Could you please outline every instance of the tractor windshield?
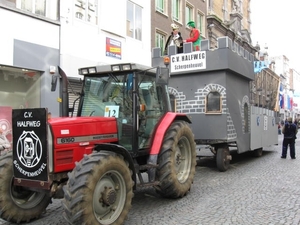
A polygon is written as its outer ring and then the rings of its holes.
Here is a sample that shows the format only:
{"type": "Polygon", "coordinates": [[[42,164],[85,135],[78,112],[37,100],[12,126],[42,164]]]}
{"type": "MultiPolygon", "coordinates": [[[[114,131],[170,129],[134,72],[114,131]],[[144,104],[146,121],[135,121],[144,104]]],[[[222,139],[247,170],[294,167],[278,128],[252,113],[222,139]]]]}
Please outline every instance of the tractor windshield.
{"type": "MultiPolygon", "coordinates": [[[[116,117],[119,125],[118,127],[119,139],[122,145],[127,147],[130,150],[132,146],[132,139],[131,141],[133,125],[133,102],[132,98],[133,82],[133,73],[117,74],[108,74],[107,76],[85,77],[83,99],[81,111],[81,116],[93,116],[116,117]]],[[[168,110],[166,87],[155,84],[155,77],[153,74],[141,73],[137,73],[136,77],[138,100],[137,104],[146,106],[144,111],[138,111],[139,125],[138,129],[139,147],[144,148],[148,147],[153,130],[158,121],[168,110]]],[[[137,105],[136,108],[140,108],[137,105]]]]}

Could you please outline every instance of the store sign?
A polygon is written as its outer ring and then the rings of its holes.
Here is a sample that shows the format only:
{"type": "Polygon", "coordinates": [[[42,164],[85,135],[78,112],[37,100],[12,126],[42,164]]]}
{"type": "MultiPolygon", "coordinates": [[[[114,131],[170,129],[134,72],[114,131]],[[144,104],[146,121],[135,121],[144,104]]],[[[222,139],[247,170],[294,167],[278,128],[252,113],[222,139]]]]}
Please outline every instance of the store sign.
{"type": "Polygon", "coordinates": [[[107,37],[106,40],[106,56],[112,57],[115,58],[119,59],[123,58],[121,56],[121,42],[107,37]]]}
{"type": "Polygon", "coordinates": [[[47,110],[43,108],[39,109],[16,109],[12,111],[13,139],[13,160],[14,176],[17,178],[22,178],[31,180],[48,181],[47,168],[47,110]]]}

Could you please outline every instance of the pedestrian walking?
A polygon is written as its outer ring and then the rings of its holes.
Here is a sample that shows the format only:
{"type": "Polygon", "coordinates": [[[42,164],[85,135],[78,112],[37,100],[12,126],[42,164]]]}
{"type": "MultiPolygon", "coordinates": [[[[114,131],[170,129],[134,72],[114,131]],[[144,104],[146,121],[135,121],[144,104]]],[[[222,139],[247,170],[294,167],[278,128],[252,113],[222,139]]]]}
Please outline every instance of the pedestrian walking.
{"type": "Polygon", "coordinates": [[[282,132],[284,136],[282,147],[282,151],[281,158],[283,158],[285,159],[287,155],[287,150],[289,145],[290,151],[290,156],[292,159],[296,159],[295,154],[295,143],[296,135],[298,130],[296,127],[296,126],[291,117],[289,117],[284,125],[282,129],[282,132]]]}

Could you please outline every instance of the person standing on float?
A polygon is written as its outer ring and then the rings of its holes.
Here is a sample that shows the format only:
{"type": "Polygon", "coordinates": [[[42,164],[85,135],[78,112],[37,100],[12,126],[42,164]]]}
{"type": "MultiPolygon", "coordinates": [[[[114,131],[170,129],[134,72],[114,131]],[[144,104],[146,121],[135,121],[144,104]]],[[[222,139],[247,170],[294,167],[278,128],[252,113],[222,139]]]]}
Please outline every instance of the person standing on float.
{"type": "Polygon", "coordinates": [[[190,38],[189,38],[185,40],[182,41],[185,43],[192,42],[193,44],[193,51],[200,51],[200,47],[201,41],[200,31],[199,30],[195,28],[195,22],[193,21],[189,21],[187,24],[187,26],[191,29],[190,34],[190,38]]]}

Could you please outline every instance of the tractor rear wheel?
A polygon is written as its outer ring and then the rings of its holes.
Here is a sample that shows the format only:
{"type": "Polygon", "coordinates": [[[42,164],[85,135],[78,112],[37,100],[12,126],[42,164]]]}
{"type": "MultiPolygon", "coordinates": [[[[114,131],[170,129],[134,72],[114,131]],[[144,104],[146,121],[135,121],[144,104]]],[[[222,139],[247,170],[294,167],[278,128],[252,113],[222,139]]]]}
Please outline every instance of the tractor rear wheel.
{"type": "Polygon", "coordinates": [[[64,218],[71,224],[77,224],[94,225],[99,224],[103,225],[114,224],[118,225],[123,224],[131,207],[131,203],[133,196],[133,182],[131,176],[131,171],[128,166],[128,163],[119,155],[109,152],[97,152],[90,155],[85,155],[83,159],[78,163],[71,173],[68,174],[69,178],[67,185],[64,188],[64,198],[63,202],[64,214],[64,218]]]}
{"type": "Polygon", "coordinates": [[[8,221],[15,223],[29,222],[30,220],[39,218],[40,216],[51,202],[51,198],[48,193],[44,192],[38,192],[30,190],[24,187],[18,186],[13,186],[13,167],[12,152],[3,152],[0,158],[0,206],[1,218],[8,221]]]}
{"type": "Polygon", "coordinates": [[[190,128],[186,122],[182,121],[174,121],[168,129],[165,135],[161,149],[159,154],[158,159],[157,177],[160,182],[160,185],[156,187],[157,192],[164,197],[173,198],[184,197],[190,189],[194,179],[196,163],[196,148],[194,140],[194,136],[190,128]]]}

